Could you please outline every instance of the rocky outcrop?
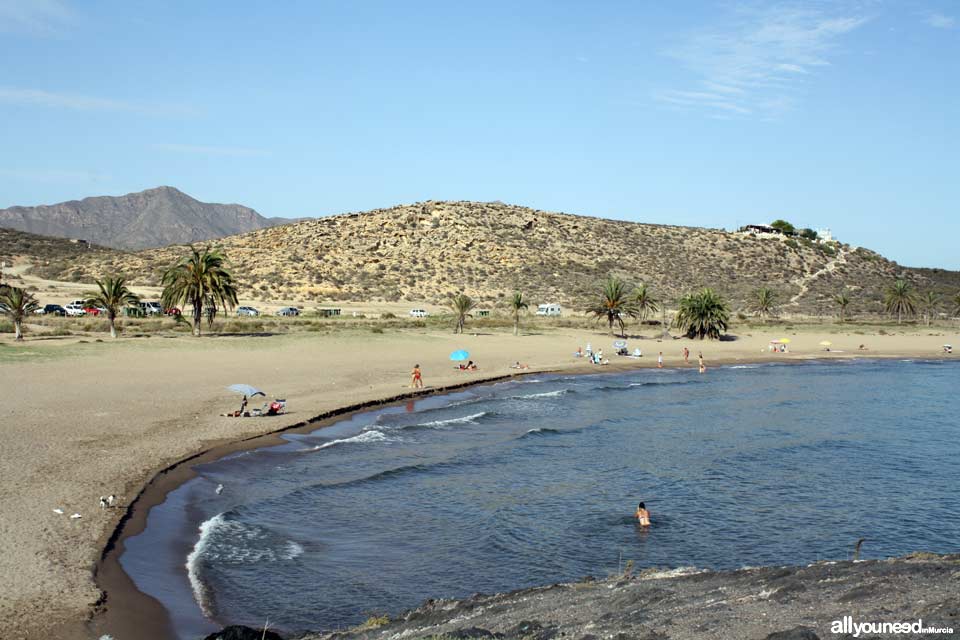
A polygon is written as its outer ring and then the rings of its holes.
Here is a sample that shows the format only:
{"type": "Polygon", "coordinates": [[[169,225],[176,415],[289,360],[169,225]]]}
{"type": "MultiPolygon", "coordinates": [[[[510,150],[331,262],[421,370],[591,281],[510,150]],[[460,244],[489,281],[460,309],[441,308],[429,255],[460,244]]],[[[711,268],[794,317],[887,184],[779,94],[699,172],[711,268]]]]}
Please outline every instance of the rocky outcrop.
{"type": "Polygon", "coordinates": [[[306,636],[303,640],[353,640],[487,638],[538,640],[565,638],[584,640],[683,640],[697,638],[716,640],[810,640],[853,637],[849,632],[833,633],[834,623],[850,615],[853,622],[923,622],[925,627],[952,627],[952,634],[923,635],[902,634],[897,638],[960,638],[960,555],[942,556],[918,554],[900,559],[858,562],[822,562],[804,567],[751,568],[729,572],[711,572],[685,568],[670,571],[646,570],[635,576],[619,576],[602,580],[591,579],[495,595],[476,595],[460,600],[432,600],[378,628],[306,636]]]}

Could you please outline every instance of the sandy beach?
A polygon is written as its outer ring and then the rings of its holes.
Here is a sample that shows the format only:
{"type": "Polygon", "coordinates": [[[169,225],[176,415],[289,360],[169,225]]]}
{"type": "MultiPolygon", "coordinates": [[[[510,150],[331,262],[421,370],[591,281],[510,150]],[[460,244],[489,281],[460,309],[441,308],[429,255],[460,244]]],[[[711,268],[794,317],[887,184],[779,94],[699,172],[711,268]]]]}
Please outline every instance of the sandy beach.
{"type": "MultiPolygon", "coordinates": [[[[17,638],[88,638],[94,633],[87,624],[104,599],[94,579],[94,569],[129,504],[158,472],[186,458],[221,445],[283,429],[345,406],[392,399],[409,392],[410,369],[420,363],[427,391],[514,374],[513,362],[529,363],[531,372],[556,370],[596,373],[630,367],[656,367],[658,351],[663,351],[665,366],[696,366],[696,353],[702,349],[708,368],[725,363],[860,357],[943,358],[942,344],[956,341],[956,328],[914,327],[888,335],[838,332],[835,326],[831,330],[811,328],[756,330],[739,333],[736,341],[631,340],[631,347],[641,346],[645,357],[636,360],[612,356],[611,336],[598,330],[557,329],[516,338],[506,330],[460,336],[434,330],[346,330],[327,335],[303,333],[271,336],[126,338],[114,341],[34,340],[17,346],[6,336],[0,347],[0,387],[6,391],[2,408],[4,437],[0,439],[0,495],[3,505],[1,569],[6,578],[0,586],[0,611],[17,638]],[[238,407],[240,399],[224,388],[237,382],[251,384],[288,401],[289,414],[280,417],[236,419],[219,416],[238,407]],[[596,367],[571,354],[589,341],[612,360],[610,367],[596,367]],[[481,368],[474,372],[456,371],[447,354],[459,348],[468,349],[481,368]],[[769,340],[790,336],[790,353],[768,353],[769,340]],[[117,494],[119,508],[100,509],[98,497],[117,494]],[[691,350],[690,364],[684,364],[680,352],[685,345],[691,350]],[[824,339],[833,342],[829,353],[820,344],[824,339]]],[[[106,606],[120,606],[108,595],[106,606]]]]}

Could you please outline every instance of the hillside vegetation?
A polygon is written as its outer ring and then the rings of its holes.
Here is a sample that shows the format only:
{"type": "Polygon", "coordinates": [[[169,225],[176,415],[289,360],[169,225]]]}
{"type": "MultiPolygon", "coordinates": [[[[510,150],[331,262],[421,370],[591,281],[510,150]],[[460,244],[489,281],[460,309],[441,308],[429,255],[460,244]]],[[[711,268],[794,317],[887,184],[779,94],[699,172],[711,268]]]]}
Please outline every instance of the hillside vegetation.
{"type": "MultiPolygon", "coordinates": [[[[579,309],[592,294],[598,281],[613,272],[635,283],[648,282],[655,296],[672,304],[680,295],[702,286],[712,286],[728,298],[735,310],[744,309],[754,290],[765,285],[775,289],[785,312],[815,315],[834,314],[833,297],[845,290],[851,299],[850,312],[882,312],[882,293],[896,277],[905,277],[920,289],[934,289],[953,296],[958,278],[953,271],[906,269],[872,251],[838,243],[821,244],[802,239],[763,238],[713,229],[635,223],[548,212],[499,203],[455,202],[429,202],[307,220],[223,238],[215,243],[224,249],[246,297],[322,303],[339,300],[373,300],[445,303],[451,294],[462,290],[487,305],[496,305],[518,289],[532,302],[556,302],[579,309]]],[[[125,274],[138,284],[158,284],[161,272],[185,253],[181,245],[132,253],[98,252],[67,256],[44,267],[44,276],[85,282],[104,274],[125,274]]]]}

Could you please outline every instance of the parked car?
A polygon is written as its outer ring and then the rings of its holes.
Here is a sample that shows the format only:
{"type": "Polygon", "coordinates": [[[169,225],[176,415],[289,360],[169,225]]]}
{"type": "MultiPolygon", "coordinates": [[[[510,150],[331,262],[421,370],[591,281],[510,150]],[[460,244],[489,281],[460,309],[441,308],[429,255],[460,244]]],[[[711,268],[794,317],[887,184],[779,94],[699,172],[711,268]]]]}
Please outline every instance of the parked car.
{"type": "Polygon", "coordinates": [[[106,308],[97,306],[84,306],[84,312],[88,315],[98,316],[106,313],[106,308]]]}
{"type": "Polygon", "coordinates": [[[64,310],[66,315],[72,317],[79,317],[87,315],[83,306],[75,303],[71,303],[64,306],[64,310]]]}
{"type": "Polygon", "coordinates": [[[182,313],[180,309],[175,307],[173,307],[164,310],[164,315],[171,316],[178,316],[182,313]]]}
{"type": "Polygon", "coordinates": [[[163,308],[159,302],[154,301],[152,302],[140,302],[140,306],[143,310],[146,315],[163,315],[163,308]]]}
{"type": "Polygon", "coordinates": [[[300,313],[299,309],[295,307],[283,307],[276,312],[276,316],[298,316],[300,313]]]}
{"type": "Polygon", "coordinates": [[[248,306],[240,306],[237,310],[237,316],[259,316],[260,314],[258,310],[252,307],[248,306]]]}
{"type": "Polygon", "coordinates": [[[424,318],[429,316],[428,312],[423,309],[412,309],[409,313],[409,317],[420,318],[424,318]]]}
{"type": "Polygon", "coordinates": [[[50,315],[65,316],[66,312],[62,306],[57,304],[47,304],[37,310],[33,313],[40,315],[50,315]]]}

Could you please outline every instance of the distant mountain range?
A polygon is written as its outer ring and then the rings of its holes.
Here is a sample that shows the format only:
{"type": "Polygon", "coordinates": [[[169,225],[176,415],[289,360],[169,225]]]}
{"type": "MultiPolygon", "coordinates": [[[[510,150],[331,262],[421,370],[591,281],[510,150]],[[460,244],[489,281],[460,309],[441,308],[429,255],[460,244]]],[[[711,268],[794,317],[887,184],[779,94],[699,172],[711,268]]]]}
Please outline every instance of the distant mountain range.
{"type": "Polygon", "coordinates": [[[144,191],[117,197],[107,196],[92,197],[57,204],[27,207],[16,206],[0,210],[0,226],[41,235],[79,239],[103,246],[127,250],[135,250],[204,241],[292,222],[288,219],[264,217],[251,208],[236,204],[218,204],[201,202],[172,187],[162,186],[144,191]]]}

